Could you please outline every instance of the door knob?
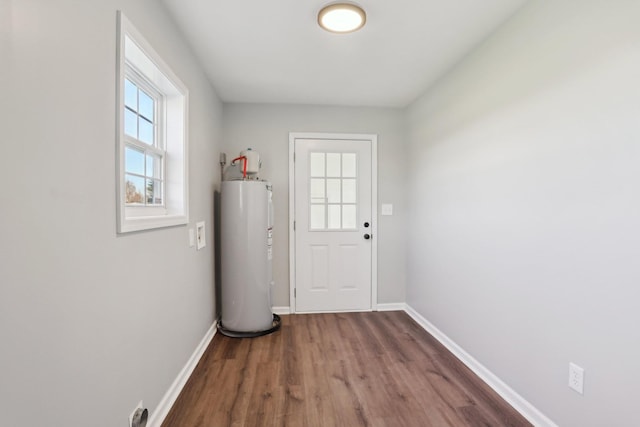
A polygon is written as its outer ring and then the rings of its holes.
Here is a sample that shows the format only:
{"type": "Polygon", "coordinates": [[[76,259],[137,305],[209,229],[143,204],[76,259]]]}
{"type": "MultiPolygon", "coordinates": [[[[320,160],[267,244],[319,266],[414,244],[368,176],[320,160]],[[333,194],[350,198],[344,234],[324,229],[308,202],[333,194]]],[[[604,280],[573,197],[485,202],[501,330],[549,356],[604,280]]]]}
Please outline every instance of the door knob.
{"type": "Polygon", "coordinates": [[[368,238],[369,240],[371,236],[368,234],[364,234],[364,239],[368,240],[368,238]]]}
{"type": "Polygon", "coordinates": [[[370,222],[365,222],[364,225],[365,228],[368,228],[370,224],[368,223],[370,222]]]}

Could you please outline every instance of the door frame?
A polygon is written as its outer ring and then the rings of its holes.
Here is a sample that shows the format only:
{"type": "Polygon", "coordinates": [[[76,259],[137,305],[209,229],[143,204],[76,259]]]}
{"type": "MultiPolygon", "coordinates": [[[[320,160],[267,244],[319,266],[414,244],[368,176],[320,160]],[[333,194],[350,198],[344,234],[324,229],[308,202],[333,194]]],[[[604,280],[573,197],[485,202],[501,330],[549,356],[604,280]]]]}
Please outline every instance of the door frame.
{"type": "Polygon", "coordinates": [[[290,301],[289,310],[291,314],[296,313],[296,279],[296,258],[295,231],[294,227],[295,221],[295,143],[296,139],[343,140],[349,140],[370,141],[371,145],[371,213],[370,217],[372,222],[371,231],[372,238],[371,243],[371,311],[377,311],[377,269],[378,253],[377,246],[378,234],[377,195],[378,191],[377,172],[377,134],[369,134],[331,133],[289,132],[289,267],[290,301]]]}

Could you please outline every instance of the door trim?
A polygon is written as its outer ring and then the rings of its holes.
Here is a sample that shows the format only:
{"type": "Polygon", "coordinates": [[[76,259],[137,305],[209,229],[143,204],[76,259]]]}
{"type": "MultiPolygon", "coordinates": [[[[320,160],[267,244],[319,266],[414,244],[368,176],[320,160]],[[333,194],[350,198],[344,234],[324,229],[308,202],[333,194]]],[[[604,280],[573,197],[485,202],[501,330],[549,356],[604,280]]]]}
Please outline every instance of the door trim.
{"type": "Polygon", "coordinates": [[[365,140],[371,142],[371,213],[372,224],[371,231],[373,238],[371,242],[372,257],[371,264],[371,311],[377,311],[377,269],[378,251],[377,246],[378,234],[377,195],[378,191],[377,170],[377,134],[316,133],[297,132],[289,132],[289,257],[290,313],[296,313],[296,302],[295,293],[296,285],[295,276],[296,261],[295,232],[294,228],[295,218],[295,139],[348,140],[365,140]]]}

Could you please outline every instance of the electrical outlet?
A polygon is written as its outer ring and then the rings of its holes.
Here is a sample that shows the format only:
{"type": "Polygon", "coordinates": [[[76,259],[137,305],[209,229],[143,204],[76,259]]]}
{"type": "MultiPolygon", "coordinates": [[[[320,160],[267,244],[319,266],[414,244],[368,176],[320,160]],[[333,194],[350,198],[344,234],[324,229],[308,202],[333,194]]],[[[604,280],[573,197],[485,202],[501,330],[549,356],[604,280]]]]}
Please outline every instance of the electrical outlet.
{"type": "Polygon", "coordinates": [[[131,427],[133,426],[133,418],[137,410],[142,409],[144,408],[143,403],[141,400],[133,410],[129,416],[128,420],[129,420],[128,426],[131,427]]]}
{"type": "Polygon", "coordinates": [[[196,246],[197,250],[201,250],[202,249],[206,246],[205,231],[205,223],[206,222],[202,221],[196,223],[196,246]]]}
{"type": "Polygon", "coordinates": [[[569,363],[569,387],[574,390],[580,394],[583,394],[584,382],[584,369],[579,366],[573,363],[569,363]]]}

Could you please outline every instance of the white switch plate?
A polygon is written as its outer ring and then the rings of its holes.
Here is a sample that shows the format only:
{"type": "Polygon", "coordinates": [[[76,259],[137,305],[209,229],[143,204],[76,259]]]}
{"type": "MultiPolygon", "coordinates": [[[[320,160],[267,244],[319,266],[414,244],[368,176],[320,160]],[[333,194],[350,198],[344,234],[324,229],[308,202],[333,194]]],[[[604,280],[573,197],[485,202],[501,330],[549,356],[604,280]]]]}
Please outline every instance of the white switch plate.
{"type": "Polygon", "coordinates": [[[189,247],[194,247],[195,245],[195,231],[192,227],[188,232],[189,234],[189,247]]]}
{"type": "Polygon", "coordinates": [[[394,215],[393,214],[393,205],[391,204],[382,204],[381,207],[381,215],[388,216],[394,215]]]}
{"type": "Polygon", "coordinates": [[[205,231],[205,223],[206,222],[203,221],[196,223],[196,244],[197,250],[201,250],[202,249],[206,246],[205,231]]]}

